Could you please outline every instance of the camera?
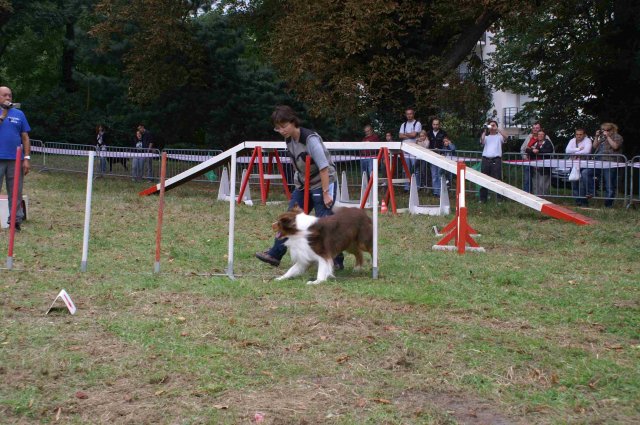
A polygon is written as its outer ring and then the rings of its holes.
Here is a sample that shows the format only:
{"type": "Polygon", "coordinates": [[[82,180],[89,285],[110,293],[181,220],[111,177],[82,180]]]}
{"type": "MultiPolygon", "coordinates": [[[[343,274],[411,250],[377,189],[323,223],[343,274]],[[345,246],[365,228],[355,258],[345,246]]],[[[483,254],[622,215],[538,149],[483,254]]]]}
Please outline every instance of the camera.
{"type": "Polygon", "coordinates": [[[19,109],[21,105],[20,103],[2,103],[4,104],[0,104],[0,108],[1,107],[4,109],[8,109],[15,108],[19,109]]]}
{"type": "Polygon", "coordinates": [[[601,129],[602,130],[599,130],[598,134],[597,134],[599,142],[605,142],[607,138],[606,131],[601,129]]]}

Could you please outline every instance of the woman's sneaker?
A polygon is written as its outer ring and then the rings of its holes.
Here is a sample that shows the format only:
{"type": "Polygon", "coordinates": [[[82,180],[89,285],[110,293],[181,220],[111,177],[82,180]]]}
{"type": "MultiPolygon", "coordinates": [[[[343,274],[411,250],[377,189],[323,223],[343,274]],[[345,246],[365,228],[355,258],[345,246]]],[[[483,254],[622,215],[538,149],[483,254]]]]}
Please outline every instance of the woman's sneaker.
{"type": "Polygon", "coordinates": [[[271,265],[271,266],[278,267],[280,263],[280,260],[272,256],[267,252],[269,251],[265,251],[263,252],[259,252],[255,253],[255,257],[262,261],[271,265]]]}

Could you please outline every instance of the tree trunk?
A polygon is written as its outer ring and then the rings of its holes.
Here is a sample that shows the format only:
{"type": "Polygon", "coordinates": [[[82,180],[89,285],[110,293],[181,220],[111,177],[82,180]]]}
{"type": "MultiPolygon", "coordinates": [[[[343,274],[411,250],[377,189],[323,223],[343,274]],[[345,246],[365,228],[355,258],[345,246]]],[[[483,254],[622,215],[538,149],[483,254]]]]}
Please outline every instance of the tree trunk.
{"type": "Polygon", "coordinates": [[[483,34],[500,16],[498,13],[485,9],[481,15],[476,19],[475,23],[462,33],[459,39],[449,51],[445,52],[442,71],[447,73],[459,66],[467,57],[483,34]]]}

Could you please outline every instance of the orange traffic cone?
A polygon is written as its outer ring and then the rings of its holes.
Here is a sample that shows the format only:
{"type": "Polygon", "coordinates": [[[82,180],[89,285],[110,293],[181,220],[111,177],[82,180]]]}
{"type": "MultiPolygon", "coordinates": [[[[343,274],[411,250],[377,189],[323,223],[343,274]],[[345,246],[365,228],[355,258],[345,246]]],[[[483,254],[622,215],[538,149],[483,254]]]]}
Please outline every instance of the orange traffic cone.
{"type": "Polygon", "coordinates": [[[386,204],[384,200],[382,200],[380,211],[382,214],[386,214],[388,211],[388,209],[386,204]]]}

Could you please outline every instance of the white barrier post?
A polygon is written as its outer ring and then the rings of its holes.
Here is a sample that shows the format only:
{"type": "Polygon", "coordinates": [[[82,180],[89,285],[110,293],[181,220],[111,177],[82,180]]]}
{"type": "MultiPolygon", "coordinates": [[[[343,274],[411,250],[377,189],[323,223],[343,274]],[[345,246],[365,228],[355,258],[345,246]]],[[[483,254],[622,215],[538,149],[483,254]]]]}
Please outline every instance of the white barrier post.
{"type": "Polygon", "coordinates": [[[91,212],[92,190],[93,174],[94,168],[95,152],[91,151],[89,154],[87,177],[87,184],[85,208],[84,230],[81,266],[81,271],[86,273],[87,269],[88,251],[89,238],[90,218],[91,212]]]}
{"type": "Polygon", "coordinates": [[[378,276],[378,162],[377,158],[373,158],[373,194],[372,198],[373,210],[373,243],[372,266],[372,278],[377,280],[378,276]]]}
{"type": "Polygon", "coordinates": [[[237,159],[235,151],[231,156],[231,165],[229,187],[230,204],[229,217],[229,232],[228,255],[227,276],[232,279],[234,279],[233,268],[234,256],[233,258],[234,246],[234,238],[235,216],[235,194],[237,159]]]}

